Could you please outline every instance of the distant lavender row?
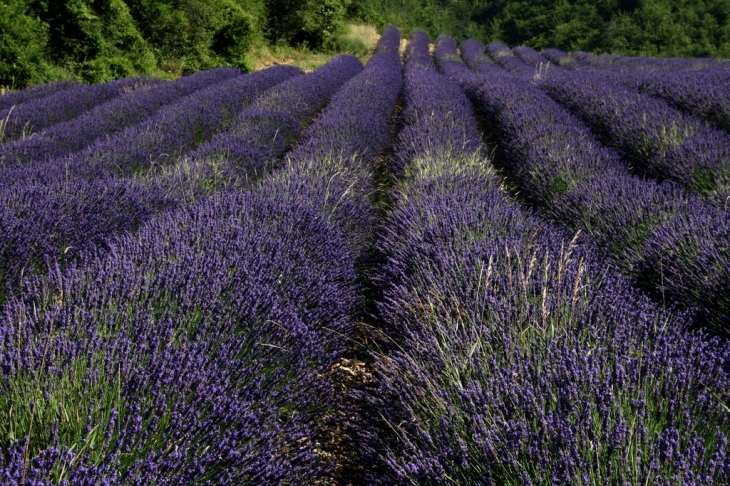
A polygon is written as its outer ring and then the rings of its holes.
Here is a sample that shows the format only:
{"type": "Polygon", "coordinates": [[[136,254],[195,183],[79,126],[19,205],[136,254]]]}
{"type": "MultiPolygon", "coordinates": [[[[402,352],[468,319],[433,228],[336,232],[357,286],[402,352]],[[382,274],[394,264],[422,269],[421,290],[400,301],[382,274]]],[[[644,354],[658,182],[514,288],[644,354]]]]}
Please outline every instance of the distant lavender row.
{"type": "MultiPolygon", "coordinates": [[[[662,99],[674,106],[698,117],[703,118],[718,127],[730,132],[730,86],[726,70],[722,65],[713,67],[705,66],[703,59],[674,59],[653,59],[659,63],[658,69],[644,70],[620,70],[602,69],[600,64],[577,60],[565,52],[555,49],[545,49],[542,54],[554,64],[575,71],[596,71],[614,81],[623,83],[629,87],[662,99]],[[676,65],[666,64],[673,61],[676,65]],[[693,66],[693,62],[700,63],[693,66]],[[678,61],[686,61],[686,64],[678,61]]],[[[636,58],[636,63],[640,65],[646,63],[651,64],[651,58],[636,58]]],[[[634,58],[623,58],[627,60],[634,58]]]]}
{"type": "Polygon", "coordinates": [[[656,72],[660,71],[669,72],[685,70],[698,70],[719,67],[727,67],[727,63],[723,60],[712,58],[660,58],[636,56],[629,57],[613,54],[605,54],[597,55],[585,52],[575,52],[567,59],[573,59],[577,70],[611,71],[616,72],[656,72]]]}
{"type": "Polygon", "coordinates": [[[27,282],[21,295],[6,304],[0,323],[0,338],[2,434],[7,438],[0,456],[0,477],[12,484],[64,482],[68,484],[311,484],[331,470],[333,463],[319,453],[315,424],[332,405],[331,388],[318,376],[342,354],[360,299],[352,260],[343,241],[318,214],[304,206],[281,202],[269,194],[230,192],[189,209],[168,213],[144,225],[136,236],[122,237],[101,258],[89,253],[76,265],[27,282]]]}
{"type": "Polygon", "coordinates": [[[548,69],[548,64],[550,61],[534,49],[527,46],[519,46],[512,49],[513,54],[529,66],[544,69],[542,70],[548,69]]]}
{"type": "Polygon", "coordinates": [[[301,70],[292,66],[282,65],[258,71],[248,75],[235,77],[194,93],[160,109],[154,116],[139,124],[128,128],[107,139],[99,140],[77,154],[73,159],[71,172],[77,176],[94,178],[111,172],[121,176],[129,176],[137,172],[144,172],[152,167],[173,164],[182,156],[199,146],[225,127],[267,89],[301,74],[301,70]]]}
{"type": "Polygon", "coordinates": [[[226,130],[218,134],[190,154],[193,160],[212,160],[221,162],[221,170],[230,172],[242,179],[255,179],[270,170],[278,161],[307,123],[323,108],[338,89],[351,78],[361,72],[362,64],[356,56],[340,54],[310,74],[294,78],[270,88],[249,107],[238,115],[226,130]]]}
{"type": "Polygon", "coordinates": [[[6,110],[14,106],[20,105],[25,102],[49,96],[63,90],[78,86],[78,83],[71,81],[65,82],[48,83],[21,90],[8,93],[0,97],[0,110],[6,110]]]}
{"type": "Polygon", "coordinates": [[[639,77],[631,84],[637,87],[641,92],[662,98],[670,104],[707,121],[730,133],[730,77],[727,71],[719,69],[694,72],[665,72],[639,77]]]}
{"type": "Polygon", "coordinates": [[[396,27],[389,24],[384,29],[377,43],[373,54],[376,55],[385,52],[399,53],[401,34],[400,30],[396,27]]]}
{"type": "Polygon", "coordinates": [[[79,151],[94,141],[105,136],[109,136],[129,126],[139,123],[153,115],[161,108],[177,99],[240,74],[239,70],[228,68],[222,68],[201,72],[169,82],[158,84],[147,89],[139,89],[127,95],[110,101],[97,106],[83,115],[63,123],[57,124],[42,132],[34,134],[29,138],[0,146],[0,159],[6,167],[12,165],[56,158],[79,151]]]}
{"type": "Polygon", "coordinates": [[[149,87],[162,81],[154,78],[125,78],[112,82],[95,85],[75,85],[58,91],[48,96],[28,101],[17,106],[5,109],[0,111],[0,120],[3,120],[4,140],[9,141],[46,128],[79,116],[98,105],[124,95],[137,89],[149,87]]]}
{"type": "Polygon", "coordinates": [[[508,71],[496,64],[485,54],[483,45],[479,42],[473,39],[467,39],[460,44],[459,48],[463,59],[469,66],[473,70],[481,74],[496,75],[509,75],[508,71]]]}
{"type": "Polygon", "coordinates": [[[375,53],[361,73],[354,77],[337,92],[319,118],[306,130],[281,170],[274,174],[272,181],[266,183],[268,188],[276,188],[279,198],[311,205],[327,216],[333,227],[345,237],[353,250],[360,256],[368,249],[377,223],[374,206],[377,190],[375,178],[379,163],[378,158],[391,142],[391,119],[402,85],[402,69],[398,52],[400,33],[396,27],[387,26],[378,44],[375,53]]]}
{"type": "MultiPolygon", "coordinates": [[[[353,394],[367,401],[360,436],[372,465],[365,473],[367,484],[551,484],[664,483],[680,480],[686,483],[715,483],[730,480],[730,420],[718,399],[726,403],[730,378],[725,369],[728,347],[697,334],[682,334],[683,318],[663,311],[629,288],[621,278],[608,272],[591,251],[566,240],[563,235],[506,200],[483,158],[483,165],[429,157],[427,144],[416,165],[398,185],[398,205],[386,220],[379,246],[388,257],[379,281],[385,285],[377,309],[393,342],[387,357],[376,356],[377,386],[353,394]],[[367,420],[380,424],[374,430],[367,420]]],[[[406,92],[423,78],[406,76],[406,92]]],[[[447,94],[431,90],[435,98],[447,94]]]]}
{"type": "Polygon", "coordinates": [[[492,42],[486,46],[486,52],[496,64],[498,64],[505,69],[521,76],[532,76],[535,72],[534,68],[526,63],[520,58],[514,55],[509,47],[505,44],[498,42],[492,42]]]}
{"type": "Polygon", "coordinates": [[[709,198],[722,207],[730,195],[730,134],[708,128],[702,121],[692,116],[683,114],[663,101],[637,92],[632,89],[607,79],[604,75],[593,73],[572,73],[553,71],[541,78],[540,87],[554,99],[565,106],[587,123],[605,144],[617,149],[636,173],[664,180],[673,180],[690,190],[709,198]]]}
{"type": "Polygon", "coordinates": [[[521,193],[528,201],[546,208],[549,215],[573,231],[583,231],[645,289],[658,300],[698,311],[698,323],[723,333],[730,332],[730,300],[725,289],[730,285],[730,218],[671,182],[659,184],[626,174],[616,154],[605,149],[582,123],[538,89],[522,79],[499,76],[479,77],[464,75],[465,68],[450,62],[444,66],[449,74],[464,85],[478,108],[495,126],[501,155],[513,180],[518,181],[521,193]]]}
{"type": "MultiPolygon", "coordinates": [[[[103,167],[99,161],[80,156],[74,160],[52,160],[37,164],[4,169],[0,194],[6,202],[0,211],[0,302],[17,288],[22,274],[45,273],[56,261],[68,262],[76,258],[81,251],[90,248],[104,249],[112,236],[133,230],[159,212],[196,200],[190,197],[189,179],[181,180],[180,172],[168,177],[150,178],[146,181],[121,180],[113,176],[116,171],[123,170],[123,166],[103,167]],[[82,175],[94,175],[85,179],[82,175]]],[[[262,71],[232,80],[253,78],[246,83],[251,90],[235,95],[224,95],[214,90],[230,88],[228,81],[205,90],[202,102],[218,96],[223,99],[238,96],[240,101],[260,94],[261,88],[300,72],[292,67],[262,71]]],[[[181,107],[174,111],[183,126],[169,126],[169,132],[180,132],[196,120],[183,119],[181,107]]],[[[213,177],[195,181],[206,188],[206,195],[220,188],[213,177]]],[[[159,118],[158,125],[151,125],[161,133],[166,129],[159,118]]],[[[104,140],[95,146],[110,146],[104,140]]],[[[131,133],[141,133],[139,129],[132,128],[131,133]]],[[[188,101],[199,99],[195,93],[188,101]]],[[[192,111],[188,114],[194,117],[199,115],[192,111]]],[[[147,121],[142,126],[151,126],[147,121]]],[[[193,196],[202,196],[198,191],[193,196]]],[[[191,109],[197,106],[191,102],[191,109]]]]}
{"type": "Polygon", "coordinates": [[[473,109],[458,85],[449,82],[437,72],[436,67],[428,51],[428,35],[421,31],[414,31],[411,35],[412,39],[407,48],[407,62],[405,72],[405,87],[403,99],[404,108],[401,114],[402,127],[399,133],[391,171],[399,177],[418,164],[417,160],[425,154],[429,154],[428,159],[442,157],[471,157],[481,149],[481,134],[473,119],[473,109]],[[432,92],[441,94],[441,96],[431,95],[432,92]]]}

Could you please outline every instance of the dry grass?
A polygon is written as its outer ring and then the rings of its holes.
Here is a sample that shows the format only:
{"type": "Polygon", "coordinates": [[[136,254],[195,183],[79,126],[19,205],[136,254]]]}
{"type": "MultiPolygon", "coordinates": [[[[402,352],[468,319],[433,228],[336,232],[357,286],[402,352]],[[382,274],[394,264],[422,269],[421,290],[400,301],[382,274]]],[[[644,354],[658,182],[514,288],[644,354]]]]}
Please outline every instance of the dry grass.
{"type": "MultiPolygon", "coordinates": [[[[259,46],[252,49],[249,54],[253,62],[253,67],[257,70],[276,65],[287,64],[299,67],[306,72],[310,72],[327,62],[336,55],[348,51],[312,52],[305,48],[295,48],[287,46],[259,46]]],[[[373,25],[352,23],[347,25],[349,31],[340,38],[346,41],[363,43],[367,50],[367,54],[359,56],[363,62],[367,61],[371,55],[380,37],[373,25]]]]}
{"type": "Polygon", "coordinates": [[[324,64],[333,57],[336,53],[314,53],[304,49],[298,49],[286,46],[263,46],[252,49],[250,55],[253,61],[253,66],[255,70],[259,70],[276,65],[287,64],[299,67],[306,72],[310,72],[324,64]]]}
{"type": "Polygon", "coordinates": [[[345,37],[360,40],[370,51],[374,50],[376,45],[380,38],[380,36],[373,25],[369,24],[354,24],[348,24],[348,33],[345,37]]]}

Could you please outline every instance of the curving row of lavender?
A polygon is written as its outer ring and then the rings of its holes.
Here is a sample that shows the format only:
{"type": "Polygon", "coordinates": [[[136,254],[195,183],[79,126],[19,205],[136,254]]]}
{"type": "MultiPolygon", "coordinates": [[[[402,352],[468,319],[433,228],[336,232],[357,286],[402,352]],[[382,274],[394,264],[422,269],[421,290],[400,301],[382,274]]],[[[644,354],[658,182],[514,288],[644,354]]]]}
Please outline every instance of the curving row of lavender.
{"type": "Polygon", "coordinates": [[[571,110],[593,129],[603,142],[619,151],[631,168],[639,174],[664,180],[672,180],[695,192],[716,202],[720,207],[724,207],[730,194],[730,135],[722,131],[710,129],[700,120],[690,115],[684,114],[660,100],[642,94],[596,73],[565,74],[554,71],[543,78],[540,85],[551,97],[571,110]]]}
{"type": "Polygon", "coordinates": [[[672,58],[630,57],[613,54],[603,54],[599,55],[583,52],[566,53],[558,49],[550,48],[543,51],[543,55],[556,65],[569,69],[595,71],[635,73],[639,72],[680,71],[696,71],[717,68],[725,69],[730,66],[726,60],[711,58],[672,58]]]}
{"type": "Polygon", "coordinates": [[[711,123],[721,129],[730,132],[730,79],[726,70],[720,69],[689,72],[685,71],[653,73],[639,77],[634,81],[629,76],[629,80],[640,92],[661,98],[676,107],[711,123]]]}
{"type": "Polygon", "coordinates": [[[150,78],[126,78],[104,84],[94,85],[87,85],[77,84],[73,85],[61,84],[56,91],[49,95],[31,99],[4,109],[0,109],[0,120],[2,120],[2,133],[0,140],[9,141],[25,136],[56,124],[75,118],[96,106],[140,89],[146,88],[161,83],[160,79],[150,78]]]}
{"type": "Polygon", "coordinates": [[[505,69],[524,76],[531,76],[535,74],[535,69],[513,53],[511,49],[505,44],[498,42],[489,43],[484,50],[494,62],[498,64],[505,69]]]}
{"type": "Polygon", "coordinates": [[[171,82],[160,83],[147,89],[139,89],[128,95],[102,104],[69,121],[54,125],[43,131],[23,140],[0,146],[0,160],[3,166],[30,163],[56,158],[79,151],[98,139],[111,135],[129,126],[135,125],[154,115],[158,110],[178,99],[203,88],[209,87],[233,77],[242,74],[237,69],[222,68],[213,70],[200,72],[171,82]]]}
{"type": "MultiPolygon", "coordinates": [[[[463,85],[478,108],[494,125],[501,158],[512,181],[516,181],[523,197],[529,202],[543,207],[549,216],[573,231],[582,231],[646,291],[659,301],[695,311],[697,324],[726,334],[730,328],[730,301],[726,290],[730,283],[730,220],[727,213],[717,209],[671,182],[660,183],[629,175],[616,152],[604,147],[579,120],[530,83],[506,71],[485,76],[475,75],[461,62],[449,60],[441,63],[442,69],[463,85]]],[[[457,49],[452,39],[442,39],[436,52],[445,59],[457,49]]],[[[462,46],[462,54],[467,64],[473,66],[480,64],[478,58],[469,56],[472,52],[462,46]]]]}
{"type": "Polygon", "coordinates": [[[305,203],[316,208],[347,241],[359,262],[369,250],[373,237],[373,230],[377,223],[376,208],[378,194],[377,175],[380,163],[379,158],[391,143],[391,120],[403,83],[401,62],[398,53],[401,33],[396,27],[389,26],[385,30],[364,70],[354,77],[337,92],[321,115],[303,134],[295,148],[287,154],[285,163],[267,184],[279,199],[299,204],[305,203]]]}
{"type": "MultiPolygon", "coordinates": [[[[101,165],[91,166],[98,160],[78,158],[70,160],[54,160],[5,170],[5,180],[0,189],[4,202],[0,210],[0,225],[4,230],[0,236],[0,291],[1,301],[15,289],[23,275],[46,271],[58,261],[69,262],[85,248],[104,248],[113,236],[128,231],[133,231],[156,214],[189,202],[200,200],[225,187],[239,185],[247,181],[239,172],[223,171],[213,173],[217,166],[206,162],[182,163],[180,168],[139,180],[113,177],[120,166],[105,170],[101,165]],[[97,177],[81,177],[92,173],[97,177]]],[[[248,83],[262,82],[276,85],[263,93],[246,91],[239,85],[244,94],[214,95],[219,97],[260,96],[255,102],[256,113],[265,113],[260,106],[272,106],[288,96],[291,103],[276,105],[275,116],[287,116],[286,123],[266,127],[250,124],[260,134],[258,144],[267,148],[268,164],[281,157],[294,136],[300,133],[302,127],[345,81],[361,69],[360,60],[347,56],[337,58],[309,75],[290,77],[297,69],[286,67],[275,68],[247,76],[255,78],[248,83]]],[[[195,134],[183,129],[191,124],[185,119],[183,127],[161,125],[158,129],[185,135],[190,140],[195,134]]],[[[209,89],[232,89],[226,81],[209,89]]],[[[203,99],[214,98],[212,92],[203,99]]],[[[234,160],[230,166],[238,168],[234,160]]],[[[142,122],[145,128],[150,122],[142,122]]]]}
{"type": "Polygon", "coordinates": [[[592,251],[508,200],[479,144],[464,143],[463,134],[478,132],[471,105],[457,85],[420,60],[428,48],[423,33],[414,33],[406,66],[404,110],[421,115],[403,119],[404,127],[419,126],[421,152],[414,150],[416,139],[399,137],[396,150],[410,153],[394,191],[395,207],[384,223],[377,246],[388,257],[376,279],[383,293],[377,311],[392,343],[375,356],[377,384],[354,395],[367,403],[358,436],[368,465],[365,484],[710,484],[730,481],[729,418],[723,405],[728,399],[727,343],[681,330],[689,323],[684,315],[668,313],[634,290],[592,251]],[[451,127],[452,141],[436,138],[435,143],[449,150],[434,154],[432,133],[447,133],[440,124],[451,127]]]}

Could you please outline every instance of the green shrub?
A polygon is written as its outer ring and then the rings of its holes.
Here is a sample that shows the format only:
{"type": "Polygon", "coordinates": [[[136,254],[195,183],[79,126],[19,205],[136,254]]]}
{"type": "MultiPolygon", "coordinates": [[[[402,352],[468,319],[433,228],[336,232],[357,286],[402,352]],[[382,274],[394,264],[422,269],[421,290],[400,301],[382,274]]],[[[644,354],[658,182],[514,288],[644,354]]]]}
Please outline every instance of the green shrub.
{"type": "Polygon", "coordinates": [[[268,0],[267,4],[268,20],[268,37],[272,42],[302,45],[315,49],[331,47],[335,36],[344,30],[344,19],[351,0],[268,0]]]}
{"type": "Polygon", "coordinates": [[[237,0],[127,0],[131,13],[144,37],[152,46],[161,62],[166,63],[168,59],[178,59],[182,61],[182,72],[187,73],[222,65],[228,65],[250,70],[248,52],[252,44],[260,37],[260,18],[264,12],[264,6],[255,0],[249,2],[237,0]]]}
{"type": "Polygon", "coordinates": [[[15,88],[22,88],[32,84],[42,83],[55,78],[63,77],[59,71],[52,69],[47,60],[46,46],[48,42],[49,35],[47,26],[38,19],[28,15],[28,7],[23,0],[5,0],[0,5],[0,64],[0,86],[15,88]]]}

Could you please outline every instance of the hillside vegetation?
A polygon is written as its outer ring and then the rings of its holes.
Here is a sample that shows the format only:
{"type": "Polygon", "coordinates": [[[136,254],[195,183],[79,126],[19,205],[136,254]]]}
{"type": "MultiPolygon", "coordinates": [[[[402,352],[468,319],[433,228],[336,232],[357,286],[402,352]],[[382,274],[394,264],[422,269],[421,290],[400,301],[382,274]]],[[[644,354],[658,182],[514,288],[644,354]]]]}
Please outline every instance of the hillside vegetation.
{"type": "Polygon", "coordinates": [[[18,88],[51,80],[76,78],[89,82],[100,82],[127,76],[146,74],[171,77],[220,66],[230,66],[252,71],[255,64],[251,54],[262,47],[300,46],[308,50],[333,50],[337,36],[345,32],[344,20],[349,0],[303,1],[277,0],[2,0],[0,7],[0,85],[18,88]]]}
{"type": "Polygon", "coordinates": [[[484,42],[501,41],[511,45],[527,45],[538,49],[554,47],[567,51],[608,52],[630,55],[704,57],[730,57],[730,0],[601,0],[595,3],[587,0],[479,0],[467,2],[460,0],[143,0],[1,0],[0,13],[0,85],[15,89],[54,80],[76,79],[88,82],[103,82],[122,77],[146,74],[169,78],[219,66],[229,66],[248,71],[282,60],[300,62],[305,70],[322,64],[336,52],[354,53],[362,58],[368,51],[366,43],[347,37],[347,20],[372,24],[380,30],[390,22],[407,32],[422,28],[433,36],[443,33],[459,39],[473,38],[484,42]]]}
{"type": "Polygon", "coordinates": [[[726,0],[560,0],[476,0],[468,2],[461,0],[353,0],[348,10],[351,16],[382,26],[388,23],[398,25],[406,33],[415,28],[425,29],[433,38],[440,34],[450,34],[458,40],[473,38],[485,42],[497,40],[513,46],[525,44],[538,49],[553,47],[568,51],[608,52],[628,55],[698,57],[709,56],[730,57],[730,1],[726,0]]]}

